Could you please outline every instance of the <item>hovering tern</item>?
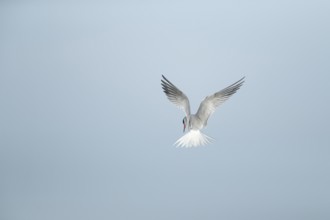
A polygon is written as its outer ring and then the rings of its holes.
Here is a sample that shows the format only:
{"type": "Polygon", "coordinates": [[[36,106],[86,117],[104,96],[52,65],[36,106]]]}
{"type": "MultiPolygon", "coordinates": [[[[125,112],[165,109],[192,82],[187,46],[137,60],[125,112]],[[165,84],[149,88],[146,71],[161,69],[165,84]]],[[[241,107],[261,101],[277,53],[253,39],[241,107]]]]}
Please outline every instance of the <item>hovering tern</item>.
{"type": "Polygon", "coordinates": [[[183,130],[184,133],[187,127],[188,132],[174,143],[179,147],[196,147],[202,145],[208,144],[213,139],[199,131],[207,126],[207,121],[211,114],[213,114],[217,107],[227,100],[230,97],[241,87],[244,82],[244,77],[238,81],[227,87],[217,92],[212,95],[208,96],[202,101],[196,114],[191,114],[189,100],[186,95],[173,84],[162,74],[161,84],[164,92],[169,100],[178,107],[184,111],[186,116],[184,117],[182,122],[184,127],[183,130]]]}

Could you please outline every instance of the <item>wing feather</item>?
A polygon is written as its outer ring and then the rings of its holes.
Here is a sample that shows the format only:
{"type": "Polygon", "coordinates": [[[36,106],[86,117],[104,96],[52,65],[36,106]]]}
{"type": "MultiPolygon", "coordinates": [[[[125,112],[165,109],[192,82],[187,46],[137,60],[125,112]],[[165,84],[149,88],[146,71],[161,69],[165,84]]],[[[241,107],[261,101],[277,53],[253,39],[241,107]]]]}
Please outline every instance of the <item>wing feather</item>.
{"type": "Polygon", "coordinates": [[[244,83],[244,78],[246,77],[243,77],[243,78],[239,80],[231,85],[217,92],[210,96],[208,96],[202,101],[196,114],[204,123],[205,126],[207,122],[207,121],[211,114],[213,114],[217,107],[223,103],[239,90],[243,83],[244,83]]]}
{"type": "Polygon", "coordinates": [[[169,100],[178,107],[184,111],[187,116],[191,115],[190,114],[190,106],[189,101],[186,95],[173,84],[166,78],[162,74],[163,79],[161,80],[161,84],[164,92],[169,100]]]}

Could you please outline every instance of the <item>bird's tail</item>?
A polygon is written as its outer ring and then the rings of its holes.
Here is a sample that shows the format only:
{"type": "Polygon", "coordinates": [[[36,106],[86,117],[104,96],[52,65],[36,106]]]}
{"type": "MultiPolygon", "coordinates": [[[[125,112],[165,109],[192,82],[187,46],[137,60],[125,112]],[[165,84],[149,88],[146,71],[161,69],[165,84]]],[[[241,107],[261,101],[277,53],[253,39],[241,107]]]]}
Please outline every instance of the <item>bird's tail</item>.
{"type": "Polygon", "coordinates": [[[198,130],[191,130],[175,142],[175,145],[178,147],[188,147],[186,148],[192,147],[196,147],[210,143],[213,139],[210,137],[209,137],[198,130]]]}

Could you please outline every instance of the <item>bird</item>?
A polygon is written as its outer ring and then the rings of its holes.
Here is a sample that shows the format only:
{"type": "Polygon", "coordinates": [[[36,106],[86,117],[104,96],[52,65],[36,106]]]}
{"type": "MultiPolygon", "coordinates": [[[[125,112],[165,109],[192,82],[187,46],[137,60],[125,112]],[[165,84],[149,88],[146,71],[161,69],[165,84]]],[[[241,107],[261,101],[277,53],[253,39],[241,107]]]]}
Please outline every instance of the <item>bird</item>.
{"type": "Polygon", "coordinates": [[[184,133],[187,129],[187,133],[177,140],[174,144],[178,147],[186,147],[186,148],[202,146],[208,144],[214,140],[214,139],[202,133],[201,130],[206,127],[209,117],[215,112],[216,108],[227,100],[240,89],[244,82],[245,76],[236,82],[225,88],[211,95],[204,98],[195,114],[191,114],[190,105],[188,97],[162,74],[161,84],[163,91],[166,95],[169,101],[176,105],[179,108],[184,111],[185,115],[182,121],[183,125],[183,131],[184,133]]]}

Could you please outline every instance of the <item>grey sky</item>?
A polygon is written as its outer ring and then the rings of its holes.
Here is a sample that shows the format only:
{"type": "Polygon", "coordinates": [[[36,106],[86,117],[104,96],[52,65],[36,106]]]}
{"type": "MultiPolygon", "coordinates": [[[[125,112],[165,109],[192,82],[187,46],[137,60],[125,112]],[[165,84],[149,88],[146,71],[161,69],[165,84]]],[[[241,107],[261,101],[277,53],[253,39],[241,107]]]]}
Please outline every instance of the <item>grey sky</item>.
{"type": "Polygon", "coordinates": [[[329,115],[330,109],[329,83],[330,61],[329,1],[311,1],[169,1],[165,2],[145,1],[137,3],[133,1],[80,3],[76,1],[55,3],[6,1],[0,3],[0,210],[0,218],[6,220],[37,219],[141,219],[174,220],[191,219],[195,220],[242,219],[330,219],[330,159],[329,115]],[[208,146],[194,149],[175,148],[173,144],[182,134],[183,113],[167,100],[161,89],[160,82],[162,73],[189,96],[194,113],[203,98],[246,76],[246,82],[240,90],[217,110],[210,119],[205,132],[216,140],[208,146]]]}

